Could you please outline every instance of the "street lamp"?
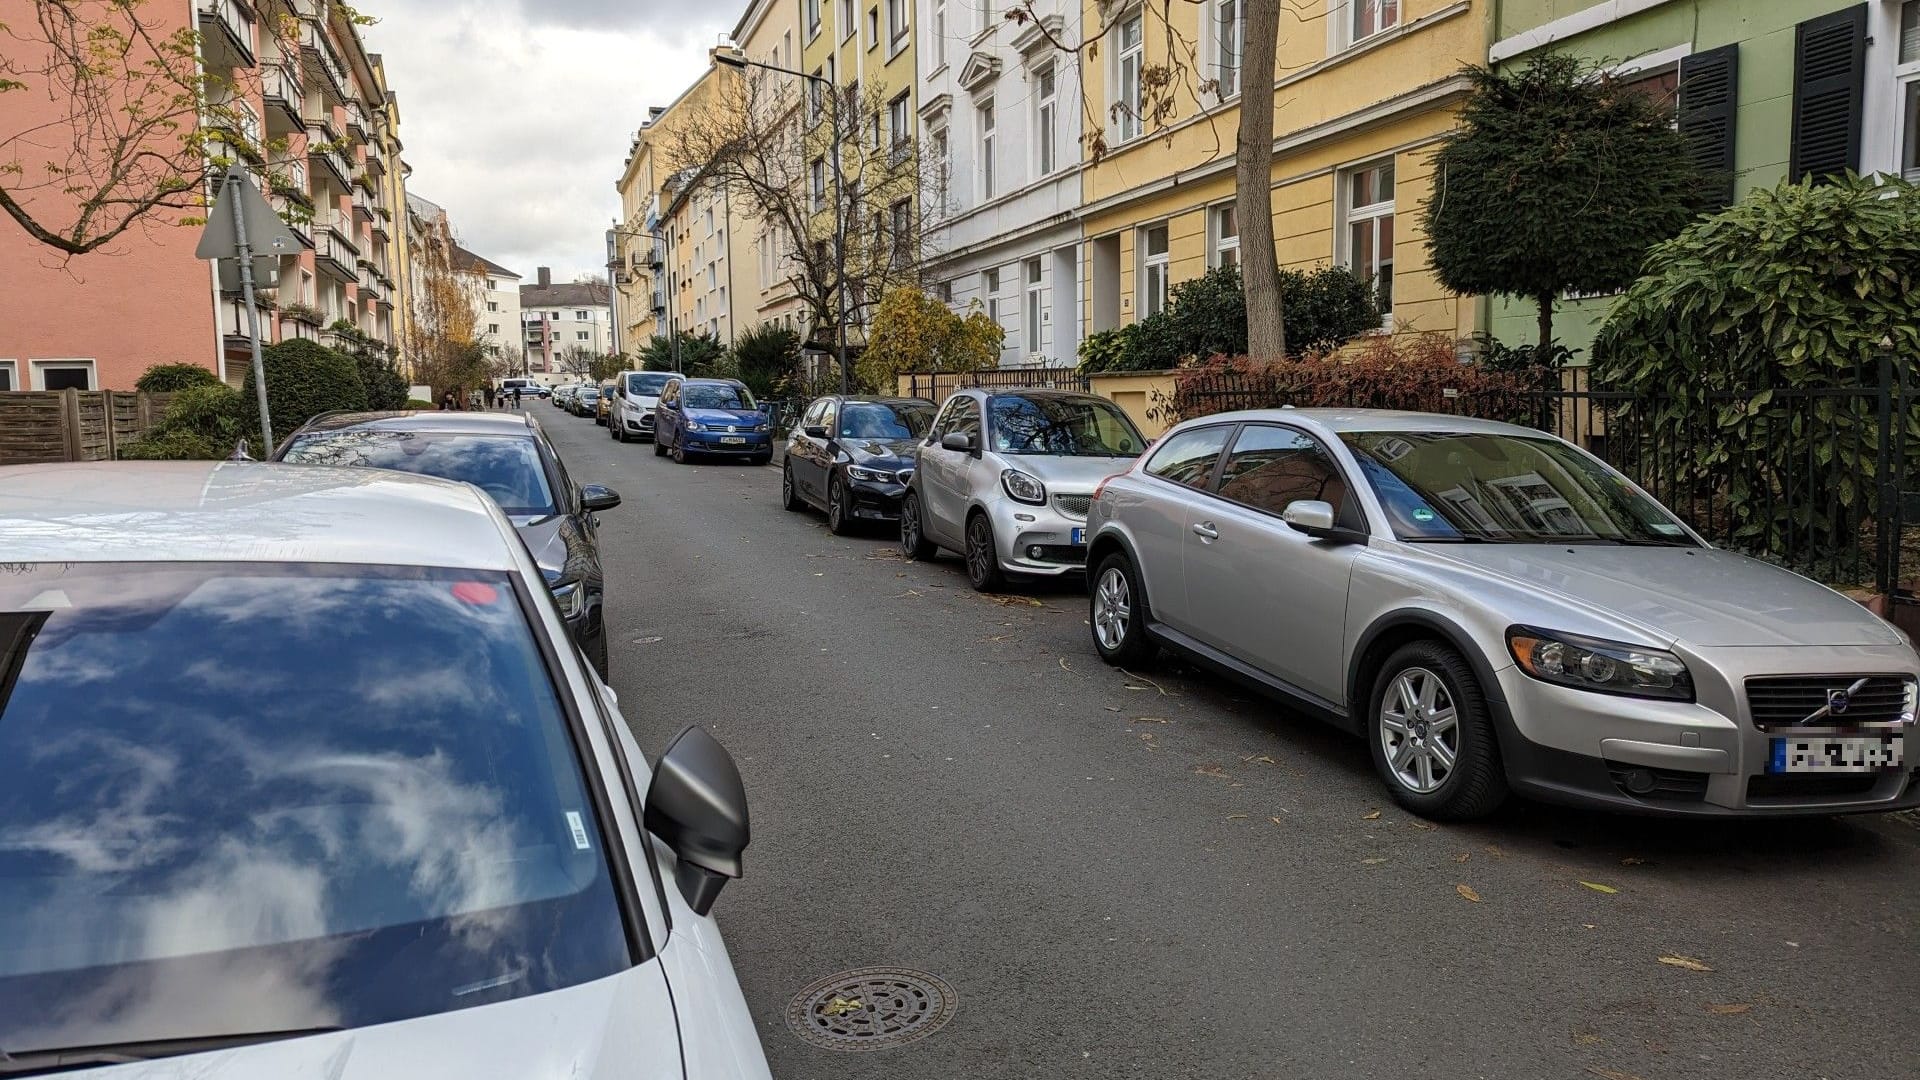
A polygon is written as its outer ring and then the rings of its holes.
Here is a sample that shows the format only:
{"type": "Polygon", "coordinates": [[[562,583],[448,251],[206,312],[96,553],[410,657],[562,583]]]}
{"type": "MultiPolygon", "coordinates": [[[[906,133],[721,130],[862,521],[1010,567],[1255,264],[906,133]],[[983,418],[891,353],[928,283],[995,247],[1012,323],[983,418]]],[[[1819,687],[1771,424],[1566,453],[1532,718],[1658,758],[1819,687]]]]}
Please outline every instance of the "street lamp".
{"type": "Polygon", "coordinates": [[[846,250],[844,200],[845,189],[840,150],[840,111],[836,88],[831,81],[821,76],[751,60],[736,52],[716,50],[712,53],[713,62],[740,69],[751,67],[798,77],[823,88],[833,111],[832,134],[830,155],[834,186],[834,240],[835,288],[838,317],[836,329],[836,361],[839,369],[841,394],[849,393],[849,374],[846,338],[847,311],[845,256],[846,250]]]}

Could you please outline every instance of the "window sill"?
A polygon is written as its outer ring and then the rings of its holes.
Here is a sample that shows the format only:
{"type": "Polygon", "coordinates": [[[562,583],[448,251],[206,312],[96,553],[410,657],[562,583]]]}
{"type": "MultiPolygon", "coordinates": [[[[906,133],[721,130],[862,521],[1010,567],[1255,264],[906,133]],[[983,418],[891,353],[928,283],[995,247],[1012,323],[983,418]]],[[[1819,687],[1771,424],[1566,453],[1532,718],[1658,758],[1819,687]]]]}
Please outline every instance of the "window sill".
{"type": "Polygon", "coordinates": [[[898,57],[907,47],[910,37],[904,35],[889,44],[885,59],[889,63],[898,57]]]}

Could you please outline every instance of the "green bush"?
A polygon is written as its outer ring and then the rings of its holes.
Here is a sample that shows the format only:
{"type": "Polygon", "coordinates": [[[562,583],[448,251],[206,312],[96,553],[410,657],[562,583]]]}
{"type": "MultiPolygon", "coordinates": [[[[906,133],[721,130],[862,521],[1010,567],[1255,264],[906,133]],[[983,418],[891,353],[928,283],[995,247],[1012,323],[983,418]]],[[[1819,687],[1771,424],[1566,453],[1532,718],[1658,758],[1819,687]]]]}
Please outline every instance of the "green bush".
{"type": "Polygon", "coordinates": [[[198,433],[185,430],[164,430],[156,428],[143,437],[121,446],[118,451],[120,460],[220,460],[230,456],[233,448],[231,444],[223,446],[198,433]]]}
{"type": "Polygon", "coordinates": [[[770,397],[783,385],[791,380],[797,370],[800,344],[799,335],[794,331],[769,322],[760,324],[739,334],[731,349],[739,377],[757,397],[770,397]]]}
{"type": "Polygon", "coordinates": [[[119,449],[120,458],[135,460],[220,459],[229,455],[243,436],[257,445],[257,407],[249,397],[217,380],[210,384],[189,387],[174,394],[159,422],[145,436],[119,449]]]}
{"type": "MultiPolygon", "coordinates": [[[[278,343],[265,350],[263,362],[275,444],[317,414],[337,410],[358,411],[368,409],[367,392],[353,359],[310,340],[294,339],[278,343]]],[[[253,374],[249,370],[243,394],[252,401],[256,392],[253,374]]]]}
{"type": "MultiPolygon", "coordinates": [[[[1784,183],[1696,223],[1649,253],[1644,274],[1629,288],[1595,342],[1595,383],[1650,399],[1634,406],[1642,435],[1689,482],[1724,502],[1735,523],[1734,542],[1762,554],[1811,549],[1813,557],[1850,548],[1877,501],[1878,426],[1871,393],[1792,401],[1778,392],[1876,384],[1880,357],[1920,355],[1920,188],[1899,180],[1846,177],[1816,185],[1784,183]]],[[[1920,419],[1908,416],[1908,432],[1920,437],[1920,419]]]]}
{"type": "MultiPolygon", "coordinates": [[[[1247,317],[1243,284],[1237,267],[1227,266],[1174,286],[1165,310],[1117,329],[1097,332],[1084,339],[1079,350],[1081,370],[1090,372],[1167,369],[1217,356],[1241,356],[1247,352],[1247,317]]],[[[1290,356],[1329,351],[1381,325],[1375,290],[1367,280],[1343,267],[1320,267],[1310,271],[1281,270],[1281,294],[1290,356]]]]}
{"type": "Polygon", "coordinates": [[[136,381],[136,390],[148,393],[172,393],[198,386],[219,385],[220,381],[213,371],[199,365],[188,363],[156,364],[145,370],[136,381]]]}
{"type": "Polygon", "coordinates": [[[438,407],[432,402],[410,397],[405,403],[405,409],[410,410],[433,410],[438,407]]]}

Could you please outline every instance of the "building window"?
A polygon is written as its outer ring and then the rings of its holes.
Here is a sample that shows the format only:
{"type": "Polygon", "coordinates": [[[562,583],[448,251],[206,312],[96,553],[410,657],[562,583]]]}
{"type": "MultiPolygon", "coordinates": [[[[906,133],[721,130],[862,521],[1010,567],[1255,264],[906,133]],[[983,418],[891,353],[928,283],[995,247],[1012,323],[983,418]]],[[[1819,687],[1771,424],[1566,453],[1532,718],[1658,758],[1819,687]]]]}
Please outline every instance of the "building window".
{"type": "Polygon", "coordinates": [[[1169,232],[1167,224],[1162,223],[1141,230],[1140,234],[1142,274],[1138,317],[1145,319],[1165,309],[1167,303],[1169,283],[1169,232]]]}
{"type": "Polygon", "coordinates": [[[946,53],[945,38],[947,25],[946,10],[947,0],[932,0],[932,4],[929,34],[929,54],[931,58],[931,71],[936,71],[946,65],[946,53]]]}
{"type": "Polygon", "coordinates": [[[499,332],[499,324],[495,323],[490,323],[488,326],[488,333],[491,335],[497,335],[499,332]]]}
{"type": "Polygon", "coordinates": [[[94,389],[94,361],[89,359],[30,360],[33,389],[47,391],[72,389],[85,391],[94,389]]]}
{"type": "Polygon", "coordinates": [[[1898,86],[1897,100],[1900,111],[1899,130],[1899,168],[1907,180],[1920,181],[1920,0],[1906,0],[1901,9],[1898,53],[1895,73],[1898,86]]]}
{"type": "Polygon", "coordinates": [[[488,312],[499,312],[499,305],[497,301],[488,301],[488,312]]]}
{"type": "Polygon", "coordinates": [[[1041,355],[1043,347],[1044,295],[1042,259],[1036,257],[1025,260],[1023,271],[1025,289],[1023,303],[1023,319],[1025,334],[1026,355],[1030,357],[1041,355]]]}
{"type": "Polygon", "coordinates": [[[1226,203],[1209,209],[1209,225],[1212,248],[1211,265],[1215,267],[1239,266],[1239,242],[1236,204],[1226,203]]]}
{"type": "Polygon", "coordinates": [[[868,9],[868,48],[871,49],[880,42],[878,7],[868,9]]]}
{"type": "Polygon", "coordinates": [[[893,247],[891,258],[894,266],[901,267],[908,265],[911,261],[912,232],[910,200],[902,199],[893,203],[890,209],[891,218],[890,235],[893,247]]]}
{"type": "Polygon", "coordinates": [[[943,303],[951,304],[953,297],[953,285],[951,281],[941,281],[934,284],[934,297],[943,303]]]}
{"type": "Polygon", "coordinates": [[[582,341],[590,341],[591,336],[589,331],[577,331],[576,336],[577,340],[582,341]]]}
{"type": "Polygon", "coordinates": [[[715,262],[709,261],[706,266],[707,288],[711,290],[717,287],[717,268],[715,262]]]}
{"type": "Polygon", "coordinates": [[[1342,202],[1345,221],[1341,232],[1345,247],[1343,263],[1356,273],[1374,283],[1385,322],[1390,326],[1393,295],[1395,170],[1392,161],[1359,167],[1342,174],[1342,202]]]}
{"type": "Polygon", "coordinates": [[[1400,0],[1350,0],[1350,41],[1357,42],[1398,25],[1400,14],[1400,0]]]}
{"type": "Polygon", "coordinates": [[[489,278],[487,284],[488,291],[499,291],[499,285],[497,280],[489,278]]]}
{"type": "Polygon", "coordinates": [[[1057,122],[1058,108],[1055,66],[1049,63],[1035,74],[1035,123],[1034,136],[1037,154],[1037,175],[1044,177],[1051,174],[1057,168],[1057,122]]]}
{"type": "Polygon", "coordinates": [[[951,159],[948,130],[944,127],[933,129],[929,137],[932,161],[934,192],[937,206],[943,213],[948,203],[951,169],[951,159]]]}
{"type": "Polygon", "coordinates": [[[1001,324],[1001,302],[998,296],[1000,288],[1000,270],[996,267],[982,271],[981,280],[981,292],[987,295],[986,307],[988,315],[996,325],[1001,324]]]}
{"type": "Polygon", "coordinates": [[[18,389],[17,362],[12,360],[0,360],[0,392],[12,391],[18,389]]]}
{"type": "Polygon", "coordinates": [[[989,98],[978,107],[981,192],[981,202],[991,201],[996,195],[996,166],[994,152],[996,125],[994,100],[989,98]]]}
{"type": "Polygon", "coordinates": [[[1122,142],[1138,137],[1141,131],[1142,92],[1141,79],[1144,45],[1142,16],[1135,14],[1121,25],[1115,84],[1118,92],[1112,109],[1117,139],[1122,142]]]}
{"type": "Polygon", "coordinates": [[[809,38],[817,34],[821,26],[821,0],[804,0],[807,29],[809,38]]]}
{"type": "Polygon", "coordinates": [[[1211,22],[1209,40],[1213,50],[1211,59],[1213,77],[1217,82],[1217,96],[1223,100],[1239,93],[1244,34],[1244,12],[1241,0],[1212,0],[1208,8],[1211,22]]]}
{"type": "Polygon", "coordinates": [[[808,119],[810,123],[817,123],[821,118],[824,106],[824,92],[822,88],[825,84],[823,70],[817,68],[808,81],[806,94],[808,119]]]}
{"type": "Polygon", "coordinates": [[[816,158],[810,166],[812,210],[817,213],[824,210],[826,205],[826,165],[824,160],[816,158]]]}
{"type": "Polygon", "coordinates": [[[840,0],[839,11],[840,36],[843,43],[852,37],[858,26],[854,0],[840,0]]]}
{"type": "Polygon", "coordinates": [[[993,0],[973,0],[975,13],[975,31],[976,35],[983,33],[991,26],[993,15],[993,0]]]}
{"type": "Polygon", "coordinates": [[[889,40],[896,49],[904,40],[909,30],[907,0],[887,0],[889,40]]]}
{"type": "MultiPolygon", "coordinates": [[[[909,93],[903,92],[890,102],[888,108],[888,121],[892,146],[897,151],[902,151],[910,145],[912,133],[909,93]]],[[[895,153],[895,161],[901,160],[902,154],[895,153]]]]}

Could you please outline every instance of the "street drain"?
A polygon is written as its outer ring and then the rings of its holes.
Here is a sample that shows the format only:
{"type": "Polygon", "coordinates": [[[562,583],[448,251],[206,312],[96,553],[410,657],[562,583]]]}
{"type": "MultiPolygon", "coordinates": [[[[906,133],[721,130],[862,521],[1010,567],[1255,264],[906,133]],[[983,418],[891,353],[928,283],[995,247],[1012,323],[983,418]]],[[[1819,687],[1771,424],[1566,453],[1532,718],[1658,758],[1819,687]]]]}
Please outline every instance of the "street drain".
{"type": "Polygon", "coordinates": [[[957,996],[952,987],[931,973],[899,968],[864,968],[829,976],[806,987],[793,999],[787,1011],[787,1024],[803,1041],[823,1049],[855,1052],[885,1049],[911,1042],[933,1033],[951,1018],[957,1005],[957,996]]]}

